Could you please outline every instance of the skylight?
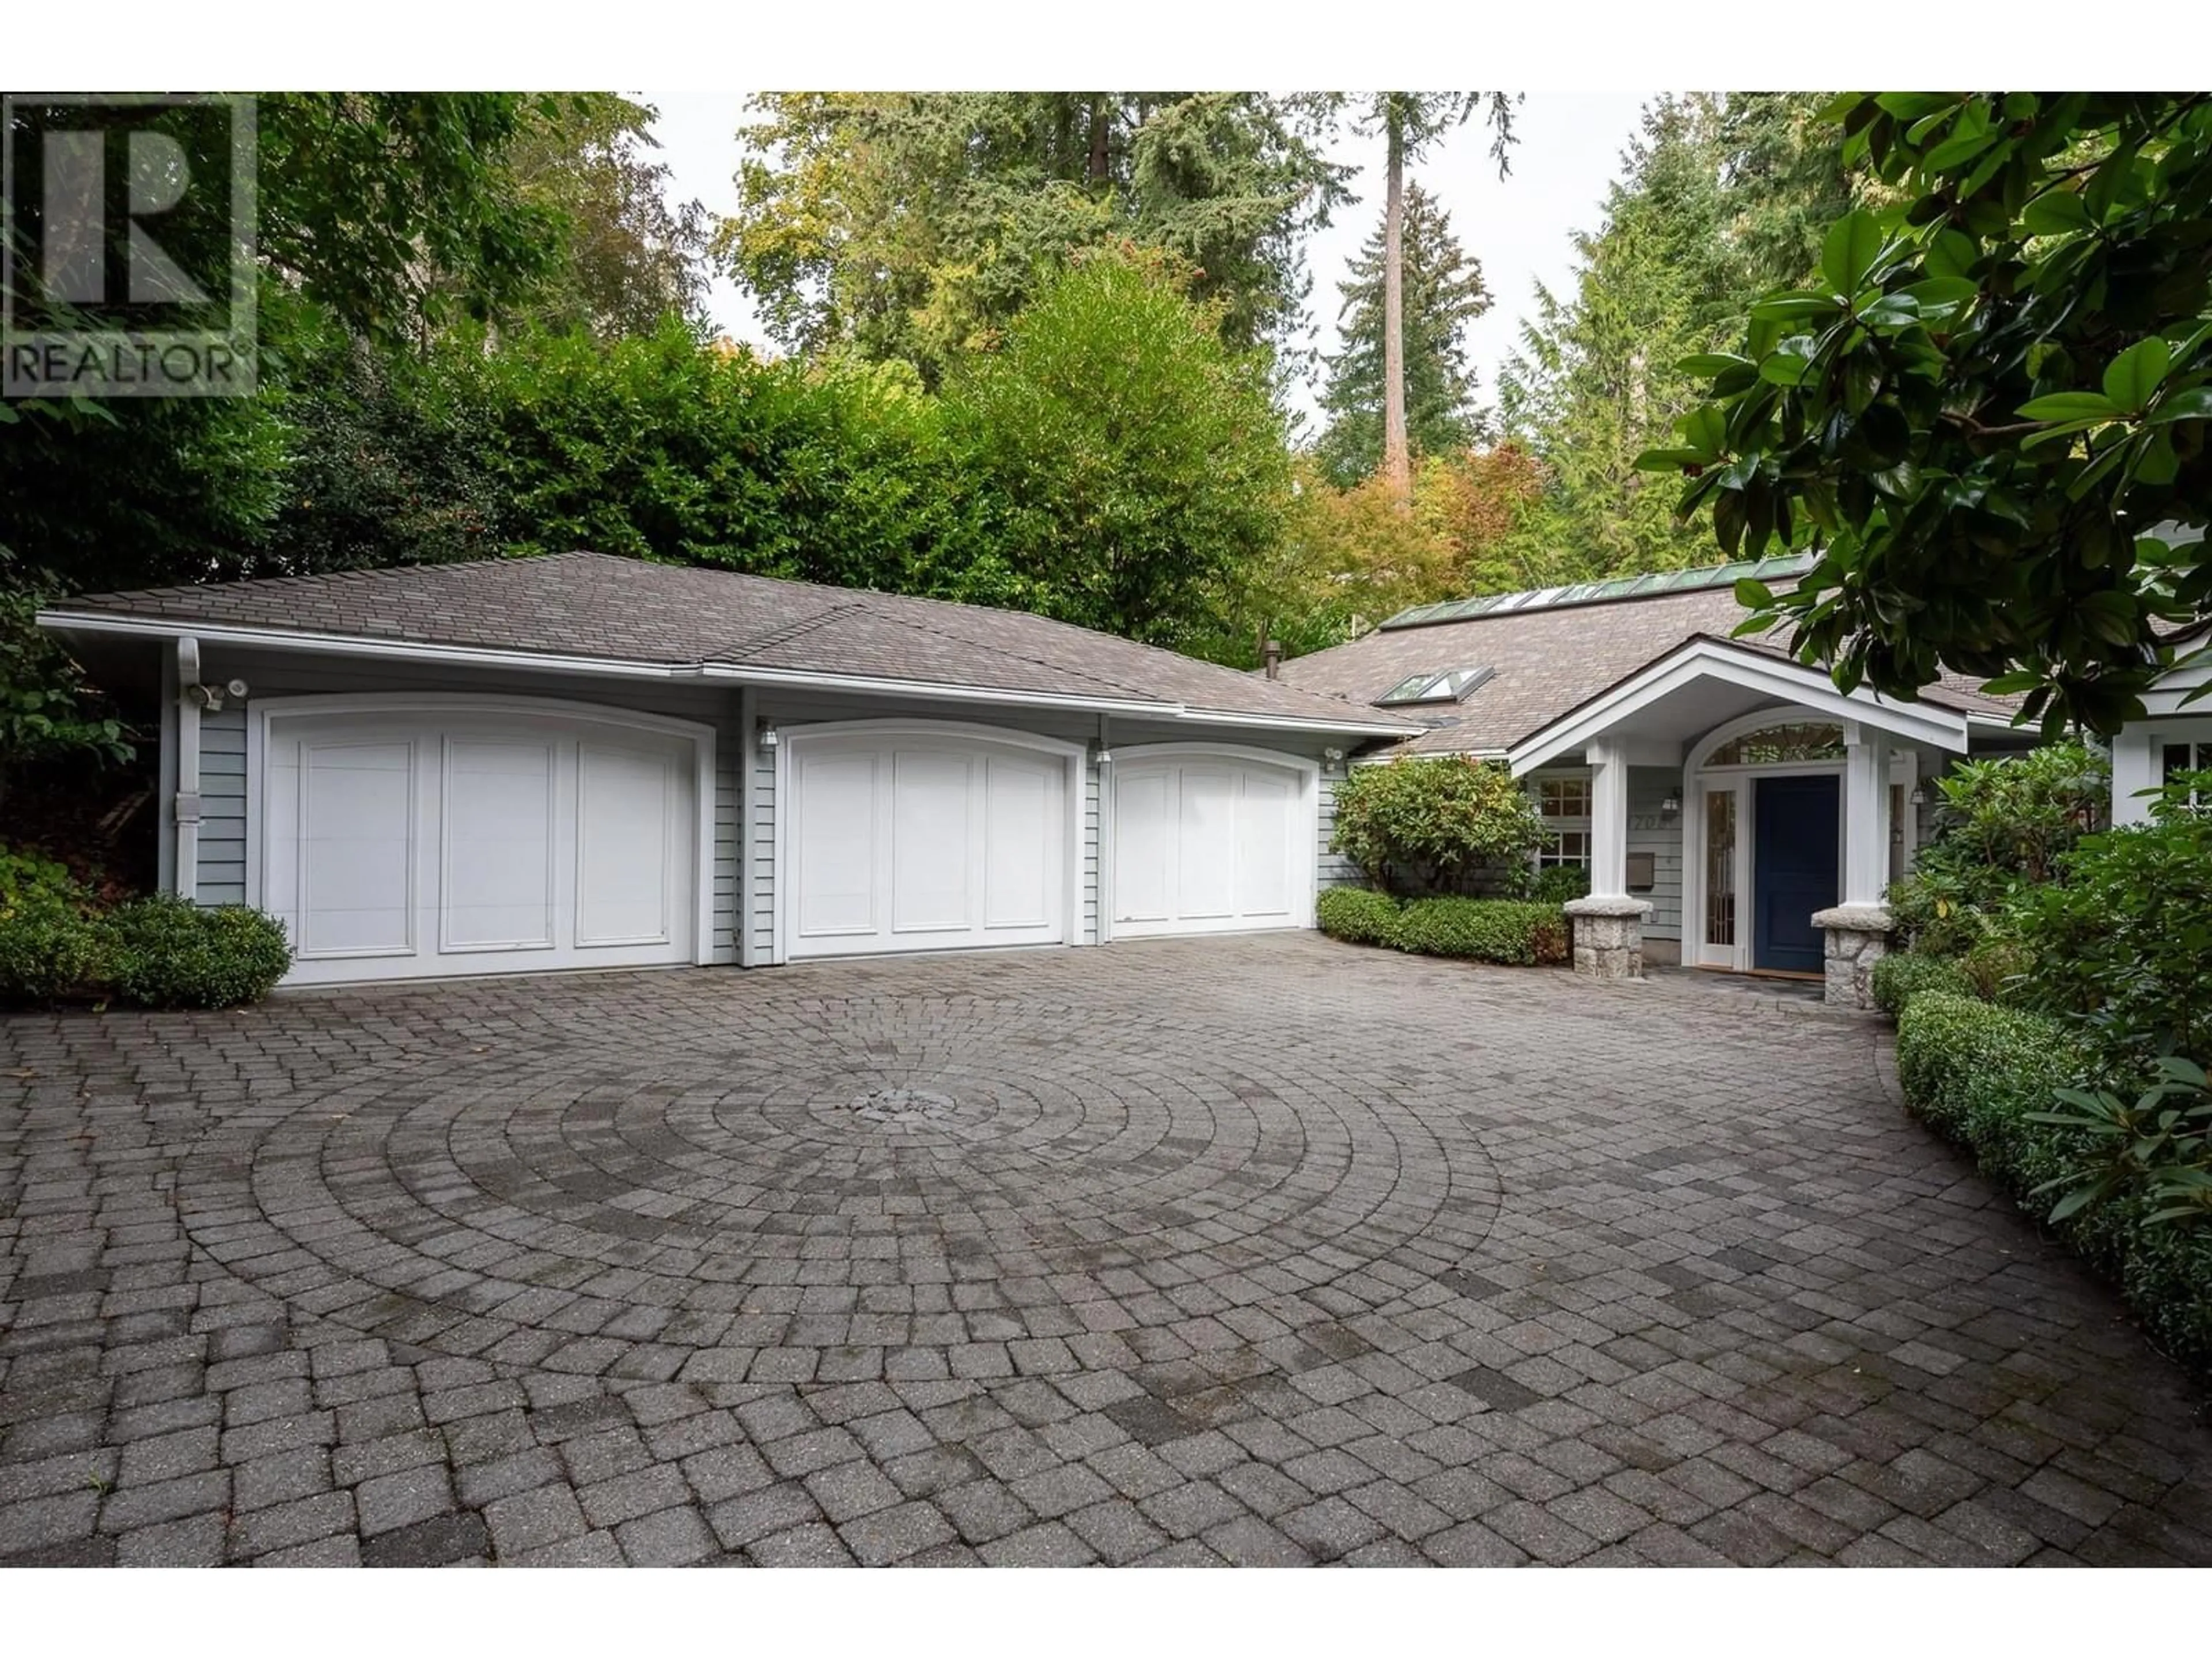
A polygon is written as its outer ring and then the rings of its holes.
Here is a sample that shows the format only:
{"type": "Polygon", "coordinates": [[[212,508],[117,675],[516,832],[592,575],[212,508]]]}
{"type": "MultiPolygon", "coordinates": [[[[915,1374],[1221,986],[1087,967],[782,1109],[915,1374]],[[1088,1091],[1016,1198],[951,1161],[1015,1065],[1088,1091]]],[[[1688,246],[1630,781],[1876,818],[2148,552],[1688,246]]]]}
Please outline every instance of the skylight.
{"type": "Polygon", "coordinates": [[[1407,678],[1376,700],[1377,706],[1391,706],[1461,701],[1491,677],[1493,671],[1486,666],[1440,671],[1425,671],[1407,678]]]}

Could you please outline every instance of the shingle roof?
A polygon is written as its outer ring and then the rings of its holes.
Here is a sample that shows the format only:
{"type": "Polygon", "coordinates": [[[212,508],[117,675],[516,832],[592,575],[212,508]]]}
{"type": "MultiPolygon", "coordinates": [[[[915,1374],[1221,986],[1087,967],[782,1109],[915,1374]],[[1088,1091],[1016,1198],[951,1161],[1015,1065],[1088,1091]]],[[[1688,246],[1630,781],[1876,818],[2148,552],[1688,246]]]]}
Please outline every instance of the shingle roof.
{"type": "Polygon", "coordinates": [[[1410,725],[1372,708],[1030,614],[574,551],[533,557],[416,566],[89,595],[58,603],[54,611],[672,666],[706,665],[984,689],[1032,696],[1158,703],[1202,713],[1264,717],[1330,731],[1410,725]]]}
{"type": "MultiPolygon", "coordinates": [[[[1494,673],[1463,702],[1403,711],[1430,728],[1405,747],[1416,751],[1500,753],[1696,636],[1727,640],[1747,614],[1728,586],[1716,586],[1601,601],[1493,611],[1466,620],[1393,627],[1283,664],[1282,681],[1307,690],[1369,703],[1416,672],[1487,667],[1494,673]]],[[[1948,674],[1921,694],[1926,702],[1966,713],[2011,717],[2019,700],[1989,696],[1969,678],[1948,674]]],[[[1778,637],[1759,636],[1730,643],[1785,659],[1789,655],[1778,637]]]]}

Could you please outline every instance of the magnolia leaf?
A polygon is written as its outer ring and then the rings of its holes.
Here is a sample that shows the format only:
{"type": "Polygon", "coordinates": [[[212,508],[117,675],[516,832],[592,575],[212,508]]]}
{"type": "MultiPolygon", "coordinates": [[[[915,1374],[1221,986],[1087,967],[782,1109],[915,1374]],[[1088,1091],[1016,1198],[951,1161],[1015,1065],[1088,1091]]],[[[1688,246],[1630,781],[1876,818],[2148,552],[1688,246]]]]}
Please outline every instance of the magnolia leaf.
{"type": "Polygon", "coordinates": [[[2174,394],[2164,399],[2148,418],[2149,424],[2160,425],[2180,421],[2198,421],[2212,419],[2212,386],[2201,386],[2174,394]]]}
{"type": "Polygon", "coordinates": [[[1848,214],[1832,227],[1824,243],[1820,265],[1821,274],[1834,291],[1847,296],[1861,289],[1883,251],[1887,241],[1881,226],[1871,215],[1862,210],[1848,214]]]}
{"type": "Polygon", "coordinates": [[[2106,421],[2117,418],[2124,411],[2109,397],[2097,392],[2071,392],[2047,395],[2032,400],[2020,407],[2018,413],[2023,418],[2038,421],[2106,421]]]}
{"type": "Polygon", "coordinates": [[[2154,335],[2124,351],[2106,368],[2102,382],[2105,396],[2121,409],[2132,414],[2146,409],[2171,365],[2171,351],[2165,340],[2154,335]]]}

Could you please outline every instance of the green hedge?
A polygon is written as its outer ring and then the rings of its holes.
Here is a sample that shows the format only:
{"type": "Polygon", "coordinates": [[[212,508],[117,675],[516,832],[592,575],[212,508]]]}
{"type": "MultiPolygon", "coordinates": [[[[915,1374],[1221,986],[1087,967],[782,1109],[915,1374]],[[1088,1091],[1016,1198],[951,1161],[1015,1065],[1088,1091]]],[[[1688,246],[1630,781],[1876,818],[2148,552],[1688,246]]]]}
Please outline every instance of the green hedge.
{"type": "Polygon", "coordinates": [[[1327,890],[1321,894],[1316,904],[1318,926],[1328,936],[1352,943],[1374,945],[1386,943],[1401,908],[1396,900],[1385,893],[1365,888],[1341,887],[1327,890]]]}
{"type": "Polygon", "coordinates": [[[1559,905],[1522,901],[1443,897],[1417,901],[1407,905],[1396,918],[1386,941],[1397,949],[1411,952],[1516,965],[1553,964],[1567,962],[1570,957],[1567,920],[1559,905]]]}
{"type": "Polygon", "coordinates": [[[1900,1015],[1909,1000],[1924,992],[1936,991],[1969,996],[1975,994],[1975,982],[1965,969],[1950,958],[1912,951],[1887,954],[1877,962],[1872,974],[1871,994],[1875,1006],[1894,1018],[1900,1015]]]}
{"type": "MultiPolygon", "coordinates": [[[[2056,1088],[2081,1085],[2095,1070],[2094,1060],[2058,1022],[1962,995],[1927,988],[1910,997],[1899,1021],[1897,1042],[1898,1074],[1909,1105],[1933,1127],[1971,1147],[1982,1168],[2038,1218],[2048,1214],[2054,1199],[2034,1189],[2065,1174],[2087,1146],[2083,1131],[2031,1120],[2051,1109],[2056,1088]]],[[[2130,1305],[2154,1340],[2187,1365],[2212,1373],[2212,1231],[2179,1225],[2148,1224],[2151,1201],[2123,1197],[2092,1206],[2055,1225],[2058,1237],[2094,1267],[2118,1283],[2130,1305]]]]}
{"type": "Polygon", "coordinates": [[[171,895],[149,895],[101,911],[81,894],[38,886],[0,900],[0,1002],[37,1004],[64,999],[119,1001],[148,1007],[217,1008],[258,1000],[288,970],[292,954],[279,921],[245,907],[199,907],[171,895]]]}

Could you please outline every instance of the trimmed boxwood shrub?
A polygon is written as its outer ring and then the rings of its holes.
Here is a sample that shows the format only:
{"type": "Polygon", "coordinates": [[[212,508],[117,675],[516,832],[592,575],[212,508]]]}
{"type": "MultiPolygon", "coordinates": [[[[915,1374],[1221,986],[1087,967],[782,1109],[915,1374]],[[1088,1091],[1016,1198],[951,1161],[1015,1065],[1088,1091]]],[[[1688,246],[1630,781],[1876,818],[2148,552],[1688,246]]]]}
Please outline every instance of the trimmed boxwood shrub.
{"type": "Polygon", "coordinates": [[[0,999],[15,1002],[44,1002],[100,981],[107,956],[108,938],[102,922],[70,895],[42,887],[27,887],[0,904],[0,999]]]}
{"type": "Polygon", "coordinates": [[[1351,943],[1374,945],[1386,943],[1400,914],[1400,904],[1389,895],[1366,888],[1340,887],[1322,891],[1316,902],[1319,928],[1332,937],[1351,943]]]}
{"type": "Polygon", "coordinates": [[[218,1008],[259,1000],[290,966],[291,951],[281,923],[258,911],[241,906],[200,907],[172,895],[156,893],[120,905],[106,918],[113,939],[108,972],[115,992],[124,1000],[149,1007],[218,1008]]]}
{"type": "Polygon", "coordinates": [[[1567,920],[1559,906],[1522,901],[1443,897],[1417,901],[1404,907],[1391,928],[1387,941],[1401,951],[1516,965],[1553,964],[1570,959],[1567,920]]]}
{"type": "Polygon", "coordinates": [[[1899,1016],[1911,999],[1925,991],[1939,991],[1958,995],[1975,995],[1975,984],[1965,969],[1953,959],[1909,951],[1887,954],[1878,961],[1872,973],[1871,996],[1877,1008],[1894,1018],[1899,1016]]]}
{"type": "MultiPolygon", "coordinates": [[[[2095,1080],[2097,1061],[2063,1024],[2046,1018],[1930,988],[1908,1000],[1899,1021],[1897,1042],[1898,1075],[1910,1107],[1934,1127],[1972,1148],[1981,1167],[2039,1219],[2051,1211],[2051,1194],[2036,1190],[2075,1170],[2089,1149],[2087,1132],[2066,1124],[2035,1121],[2053,1108],[2055,1090],[2095,1080]]],[[[2212,1231],[2149,1221],[2156,1200],[2131,1194],[2093,1205],[2052,1225],[2058,1237],[2093,1267],[2114,1280],[2154,1341],[2198,1371],[2212,1371],[2212,1231]]]]}
{"type": "Polygon", "coordinates": [[[146,896],[102,912],[80,890],[27,885],[0,902],[0,1003],[44,1003],[57,1000],[116,1000],[150,1007],[220,1008],[259,1000],[290,966],[291,952],[280,922],[246,907],[198,907],[173,895],[146,896]]]}

